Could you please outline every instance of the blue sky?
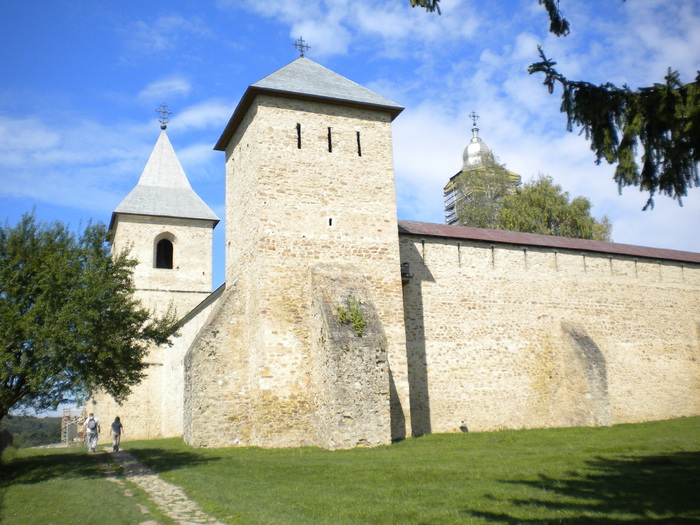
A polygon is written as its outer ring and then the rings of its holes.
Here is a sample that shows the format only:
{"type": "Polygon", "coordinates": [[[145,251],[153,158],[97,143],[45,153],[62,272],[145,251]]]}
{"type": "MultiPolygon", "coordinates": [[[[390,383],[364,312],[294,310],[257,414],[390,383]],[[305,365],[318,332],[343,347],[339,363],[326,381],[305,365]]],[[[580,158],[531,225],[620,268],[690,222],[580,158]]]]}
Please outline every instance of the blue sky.
{"type": "MultiPolygon", "coordinates": [[[[164,102],[172,112],[167,132],[195,191],[224,219],[224,158],[213,147],[246,87],[298,57],[292,42],[301,35],[311,45],[307,57],[406,107],[393,126],[398,218],[443,223],[442,186],[460,169],[462,151],[471,137],[469,112],[479,113],[480,134],[504,164],[527,180],[540,173],[551,175],[571,196],[584,195],[594,203],[593,215],[610,217],[616,242],[700,252],[700,191],[694,189],[681,206],[666,197],[657,197],[655,210],[642,212],[647,196],[632,187],[619,196],[610,165],[597,165],[585,137],[565,131],[566,117],[559,112],[559,92],[549,96],[539,77],[527,75],[527,66],[536,60],[539,43],[567,77],[639,87],[661,81],[669,66],[680,71],[683,82],[692,81],[700,65],[700,3],[695,0],[589,0],[561,0],[561,8],[573,26],[571,36],[562,39],[549,34],[546,14],[536,0],[477,1],[473,0],[442,0],[442,16],[410,8],[408,0],[243,0],[195,1],[45,2],[3,2],[0,30],[0,216],[12,223],[34,208],[39,219],[68,221],[76,230],[90,219],[107,223],[113,210],[137,182],[160,131],[155,109],[164,102]]],[[[217,226],[215,238],[215,286],[223,282],[223,226],[217,226]]]]}

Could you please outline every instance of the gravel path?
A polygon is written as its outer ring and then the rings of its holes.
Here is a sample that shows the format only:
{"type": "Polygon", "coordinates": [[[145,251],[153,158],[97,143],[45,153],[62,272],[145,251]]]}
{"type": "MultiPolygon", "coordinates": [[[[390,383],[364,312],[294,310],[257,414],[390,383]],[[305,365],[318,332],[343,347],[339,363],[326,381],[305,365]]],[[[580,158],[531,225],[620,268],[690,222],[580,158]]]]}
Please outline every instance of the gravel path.
{"type": "MultiPolygon", "coordinates": [[[[202,511],[196,503],[189,499],[181,488],[165,481],[160,478],[151,470],[140,462],[127,451],[109,452],[110,448],[105,448],[112,461],[122,467],[123,477],[145,491],[162,512],[177,523],[183,525],[202,524],[225,525],[202,511]]],[[[132,495],[127,487],[116,474],[113,467],[107,461],[103,461],[103,467],[107,478],[123,485],[127,495],[132,495]]],[[[144,521],[139,525],[157,525],[158,522],[144,517],[144,521]]],[[[142,508],[144,515],[148,513],[148,508],[142,508]]]]}

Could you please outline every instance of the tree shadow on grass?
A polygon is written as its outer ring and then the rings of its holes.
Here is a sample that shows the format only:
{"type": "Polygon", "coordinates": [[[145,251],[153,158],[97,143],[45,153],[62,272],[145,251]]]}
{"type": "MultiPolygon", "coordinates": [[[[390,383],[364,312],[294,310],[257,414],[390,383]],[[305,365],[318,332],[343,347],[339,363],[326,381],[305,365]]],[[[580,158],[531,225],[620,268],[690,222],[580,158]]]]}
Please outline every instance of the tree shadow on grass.
{"type": "Polygon", "coordinates": [[[0,465],[0,488],[4,488],[16,482],[28,484],[45,482],[55,478],[91,478],[104,477],[104,473],[95,457],[90,456],[86,453],[80,454],[73,452],[57,453],[52,451],[51,453],[14,458],[10,463],[0,465]]]}
{"type": "Polygon", "coordinates": [[[541,496],[527,499],[489,498],[501,509],[505,506],[522,509],[522,514],[516,510],[511,512],[493,512],[465,509],[465,514],[494,522],[520,524],[561,523],[569,524],[598,523],[700,523],[700,452],[680,452],[666,455],[610,458],[596,458],[587,462],[585,468],[572,472],[561,480],[542,475],[534,479],[501,481],[505,483],[535,489],[541,496]],[[543,518],[527,518],[535,514],[543,518]]]}
{"type": "MultiPolygon", "coordinates": [[[[85,452],[78,453],[74,450],[58,453],[55,449],[47,453],[15,458],[9,463],[0,465],[0,490],[14,483],[30,484],[43,482],[58,478],[68,479],[83,478],[103,478],[105,474],[100,461],[102,453],[92,455],[85,452]]],[[[207,462],[217,458],[207,458],[200,455],[183,451],[177,451],[155,448],[139,449],[139,454],[149,458],[148,462],[156,471],[160,472],[178,468],[184,468],[207,462]]]]}
{"type": "Polygon", "coordinates": [[[158,473],[185,468],[191,467],[219,460],[220,458],[216,456],[206,456],[193,452],[182,450],[175,450],[164,448],[152,447],[154,448],[141,448],[130,450],[131,454],[144,464],[153,470],[158,473]]]}

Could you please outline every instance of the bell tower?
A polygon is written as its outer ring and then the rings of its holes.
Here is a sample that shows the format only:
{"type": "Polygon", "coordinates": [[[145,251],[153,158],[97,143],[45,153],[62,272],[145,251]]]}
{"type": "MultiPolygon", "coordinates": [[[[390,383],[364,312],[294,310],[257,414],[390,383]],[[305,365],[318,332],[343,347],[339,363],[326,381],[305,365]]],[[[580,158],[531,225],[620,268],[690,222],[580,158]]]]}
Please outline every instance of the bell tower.
{"type": "MultiPolygon", "coordinates": [[[[212,255],[213,229],[220,220],[192,189],[166,133],[166,119],[162,118],[160,134],[137,184],[112,213],[110,232],[113,254],[128,249],[130,257],[138,261],[133,271],[134,295],[146,308],[158,315],[163,315],[172,305],[178,318],[182,318],[212,293],[212,255]]],[[[176,338],[174,347],[152,347],[145,359],[149,366],[143,380],[133,388],[132,393],[122,405],[117,405],[111,397],[98,392],[90,402],[90,410],[96,413],[106,427],[117,415],[128,424],[130,439],[149,439],[179,435],[182,428],[181,414],[184,388],[183,348],[176,338]]]]}
{"type": "Polygon", "coordinates": [[[135,293],[147,308],[162,313],[172,303],[180,317],[186,314],[212,291],[212,253],[213,231],[219,219],[192,189],[169,140],[164,122],[159,137],[137,184],[113,212],[110,227],[113,250],[117,253],[126,248],[138,262],[133,274],[135,293]]]}

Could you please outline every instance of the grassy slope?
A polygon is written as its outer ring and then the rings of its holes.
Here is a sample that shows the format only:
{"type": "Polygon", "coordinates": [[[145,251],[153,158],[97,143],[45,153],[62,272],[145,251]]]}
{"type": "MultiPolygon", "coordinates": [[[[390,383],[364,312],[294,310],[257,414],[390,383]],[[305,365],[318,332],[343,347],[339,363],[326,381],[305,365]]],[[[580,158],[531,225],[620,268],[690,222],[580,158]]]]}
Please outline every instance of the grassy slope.
{"type": "MultiPolygon", "coordinates": [[[[672,421],[610,427],[512,431],[459,435],[431,435],[386,447],[333,451],[312,448],[265,450],[256,448],[190,449],[180,439],[130,442],[123,445],[168,480],[182,486],[204,509],[229,523],[568,523],[659,522],[678,523],[700,521],[700,417],[672,421]]],[[[1,523],[78,523],[79,510],[96,506],[103,510],[92,520],[101,523],[138,523],[137,506],[112,484],[102,479],[97,460],[81,451],[32,450],[19,452],[16,461],[0,470],[1,523]],[[61,499],[48,520],[46,507],[57,497],[61,499]]]]}
{"type": "Polygon", "coordinates": [[[148,504],[142,493],[129,486],[130,497],[125,495],[125,486],[107,480],[98,455],[89,455],[83,447],[66,449],[19,449],[12,454],[4,453],[3,459],[15,454],[11,462],[0,465],[0,522],[4,525],[29,525],[98,523],[102,525],[120,525],[141,523],[145,518],[139,504],[148,504]]]}
{"type": "Polygon", "coordinates": [[[233,523],[458,523],[470,522],[537,523],[669,519],[676,522],[686,519],[700,519],[700,417],[672,421],[610,427],[511,431],[464,435],[431,435],[382,448],[329,451],[311,448],[275,450],[248,448],[191,450],[176,439],[134,444],[133,449],[148,465],[162,472],[163,477],[184,487],[205,509],[233,523]]]}

